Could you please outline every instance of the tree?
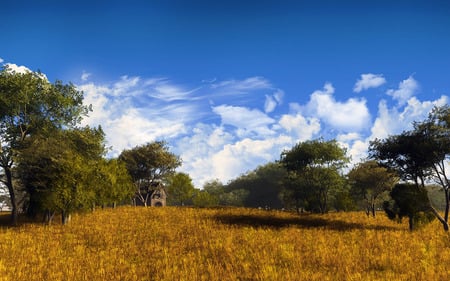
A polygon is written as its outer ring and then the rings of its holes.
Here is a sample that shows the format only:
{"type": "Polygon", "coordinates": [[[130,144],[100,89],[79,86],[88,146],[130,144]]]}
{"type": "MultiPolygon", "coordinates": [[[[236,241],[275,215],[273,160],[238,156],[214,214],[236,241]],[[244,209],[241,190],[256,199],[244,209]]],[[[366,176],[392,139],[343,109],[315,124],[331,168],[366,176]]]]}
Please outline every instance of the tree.
{"type": "Polygon", "coordinates": [[[133,149],[125,150],[120,154],[119,159],[120,161],[124,162],[127,169],[135,186],[135,198],[141,202],[146,207],[152,191],[152,186],[159,181],[163,180],[175,172],[175,169],[181,165],[181,161],[179,157],[169,151],[166,142],[162,141],[157,141],[134,147],[133,149]]]}
{"type": "Polygon", "coordinates": [[[390,193],[393,203],[385,200],[383,207],[386,213],[390,219],[401,221],[403,217],[408,217],[409,227],[410,231],[413,231],[417,226],[431,222],[434,218],[433,214],[430,210],[430,204],[428,200],[427,190],[419,188],[414,184],[397,184],[390,193]]]}
{"type": "Polygon", "coordinates": [[[357,164],[347,175],[351,186],[351,194],[353,195],[358,199],[364,200],[365,204],[366,213],[369,217],[370,212],[374,218],[375,217],[376,205],[380,196],[384,193],[391,190],[398,181],[399,180],[395,173],[391,172],[385,167],[380,166],[377,162],[373,160],[368,161],[357,164]]]}
{"type": "Polygon", "coordinates": [[[0,167],[2,171],[0,178],[3,184],[7,187],[11,204],[11,223],[16,226],[18,217],[18,207],[17,196],[20,188],[16,184],[14,171],[18,154],[23,147],[24,141],[30,136],[36,133],[40,133],[57,128],[67,128],[75,126],[90,109],[82,104],[83,96],[72,84],[65,85],[60,80],[52,84],[42,74],[34,72],[17,73],[5,66],[0,72],[0,167]]]}
{"type": "Polygon", "coordinates": [[[215,196],[205,190],[195,190],[195,193],[193,199],[192,199],[194,206],[199,207],[210,207],[217,206],[219,203],[219,199],[215,196]]]}
{"type": "Polygon", "coordinates": [[[378,161],[380,164],[396,171],[402,180],[406,182],[411,181],[419,188],[426,189],[425,183],[430,180],[433,179],[442,186],[445,195],[446,209],[443,217],[433,206],[428,197],[427,199],[430,210],[442,224],[445,231],[449,230],[448,220],[449,204],[449,182],[446,173],[446,163],[450,154],[450,110],[448,106],[439,108],[435,108],[430,114],[427,120],[419,123],[414,123],[414,130],[404,132],[398,135],[391,136],[383,140],[376,140],[371,143],[369,149],[370,157],[378,161]]]}
{"type": "Polygon", "coordinates": [[[283,180],[287,175],[286,169],[279,163],[271,162],[258,167],[253,171],[247,173],[229,182],[226,188],[227,191],[246,190],[247,194],[243,202],[245,206],[252,207],[283,208],[283,203],[280,198],[280,194],[283,188],[283,180]]]}
{"type": "Polygon", "coordinates": [[[96,163],[92,170],[91,181],[92,185],[95,185],[95,200],[94,205],[98,205],[102,206],[111,205],[114,207],[119,203],[127,199],[130,201],[135,191],[133,183],[124,163],[118,161],[118,159],[102,159],[96,163]]]}
{"type": "Polygon", "coordinates": [[[194,195],[195,189],[192,183],[192,180],[187,173],[176,173],[169,177],[168,180],[167,190],[170,197],[170,201],[174,204],[182,206],[186,204],[186,202],[192,199],[194,195]]]}
{"type": "Polygon", "coordinates": [[[281,163],[289,172],[294,174],[290,176],[295,180],[295,185],[288,185],[287,188],[291,188],[297,202],[303,201],[307,209],[314,212],[327,213],[329,206],[329,200],[334,190],[342,188],[344,181],[340,173],[342,168],[344,168],[350,159],[346,155],[346,149],[340,147],[336,140],[325,141],[321,139],[298,143],[290,150],[284,151],[281,155],[281,163]]]}
{"type": "Polygon", "coordinates": [[[101,161],[104,153],[104,135],[101,128],[95,129],[86,127],[70,130],[54,130],[50,136],[45,134],[36,134],[26,140],[26,147],[21,150],[18,159],[17,174],[29,197],[27,209],[28,213],[34,216],[40,213],[45,213],[45,219],[49,224],[56,212],[61,213],[63,225],[68,222],[72,212],[91,207],[101,186],[95,179],[98,171],[96,168],[101,161]]]}

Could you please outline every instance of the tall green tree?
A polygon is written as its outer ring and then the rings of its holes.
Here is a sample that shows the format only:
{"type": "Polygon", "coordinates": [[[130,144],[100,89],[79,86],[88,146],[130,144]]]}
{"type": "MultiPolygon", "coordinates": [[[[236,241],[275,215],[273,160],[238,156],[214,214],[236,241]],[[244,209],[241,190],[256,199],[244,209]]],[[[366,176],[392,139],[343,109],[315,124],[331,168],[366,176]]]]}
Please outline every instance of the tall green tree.
{"type": "Polygon", "coordinates": [[[71,84],[64,84],[60,81],[51,84],[42,74],[34,72],[20,73],[15,72],[5,66],[0,72],[0,167],[2,171],[0,178],[3,184],[7,187],[12,207],[11,218],[11,223],[16,226],[18,217],[18,204],[17,200],[19,188],[16,184],[14,169],[17,157],[24,144],[24,142],[29,136],[58,128],[65,128],[74,127],[90,109],[82,104],[83,94],[71,84]]]}
{"type": "Polygon", "coordinates": [[[327,213],[331,197],[336,189],[341,189],[345,183],[340,171],[345,167],[350,160],[346,153],[346,149],[339,146],[336,140],[325,141],[321,139],[299,143],[289,150],[282,152],[280,161],[289,172],[294,174],[291,178],[295,179],[295,185],[286,186],[293,189],[293,194],[300,197],[295,199],[298,202],[304,201],[307,209],[314,212],[327,213]]]}
{"type": "Polygon", "coordinates": [[[124,150],[119,156],[120,161],[124,162],[135,186],[135,198],[141,202],[146,207],[152,191],[152,185],[156,184],[156,182],[165,180],[169,176],[175,173],[175,169],[181,165],[181,159],[176,155],[170,152],[166,142],[162,141],[155,141],[144,145],[138,146],[128,150],[124,150]]]}
{"type": "Polygon", "coordinates": [[[382,203],[379,199],[381,195],[392,189],[399,179],[395,172],[390,171],[385,167],[380,166],[375,160],[370,160],[358,164],[352,168],[352,170],[347,174],[351,188],[351,194],[358,199],[363,200],[365,203],[366,214],[375,217],[376,213],[376,205],[382,203]]]}
{"type": "Polygon", "coordinates": [[[192,180],[188,174],[179,172],[172,175],[168,177],[167,184],[167,191],[169,195],[169,200],[171,204],[183,206],[194,197],[195,189],[192,180]]]}
{"type": "Polygon", "coordinates": [[[97,166],[103,160],[104,148],[103,141],[105,137],[101,128],[95,129],[86,127],[69,130],[54,130],[50,136],[44,134],[34,135],[27,139],[25,148],[22,149],[18,157],[17,174],[29,196],[28,206],[28,213],[32,215],[46,212],[46,222],[50,222],[54,213],[61,213],[63,224],[67,223],[72,213],[79,210],[90,208],[95,201],[101,185],[95,178],[98,174],[97,166]]]}

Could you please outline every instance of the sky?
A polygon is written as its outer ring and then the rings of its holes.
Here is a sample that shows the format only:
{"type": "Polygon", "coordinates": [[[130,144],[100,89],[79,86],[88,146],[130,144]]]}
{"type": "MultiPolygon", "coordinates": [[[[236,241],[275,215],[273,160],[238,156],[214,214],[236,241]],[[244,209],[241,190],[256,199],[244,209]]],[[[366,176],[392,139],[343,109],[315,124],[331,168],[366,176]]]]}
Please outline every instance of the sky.
{"type": "Polygon", "coordinates": [[[411,129],[411,121],[422,121],[433,107],[448,104],[450,91],[450,1],[296,1],[282,0],[236,1],[176,0],[134,1],[49,1],[0,0],[0,64],[19,70],[42,71],[51,82],[58,80],[73,84],[84,93],[86,104],[92,104],[93,109],[82,125],[102,126],[110,149],[108,156],[115,157],[123,150],[157,140],[166,140],[171,152],[180,156],[183,162],[178,171],[188,173],[198,189],[207,181],[217,179],[224,183],[269,162],[279,160],[282,151],[292,148],[296,143],[319,138],[336,139],[348,152],[354,164],[365,158],[370,141],[411,129]]]}

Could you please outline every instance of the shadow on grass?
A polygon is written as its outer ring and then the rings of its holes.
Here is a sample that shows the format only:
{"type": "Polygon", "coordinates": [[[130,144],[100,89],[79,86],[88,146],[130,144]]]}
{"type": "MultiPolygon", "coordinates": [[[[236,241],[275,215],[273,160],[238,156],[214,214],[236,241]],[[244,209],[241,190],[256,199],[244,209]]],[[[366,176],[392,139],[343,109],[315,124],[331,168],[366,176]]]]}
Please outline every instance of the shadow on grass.
{"type": "Polygon", "coordinates": [[[320,228],[339,231],[362,230],[382,230],[397,231],[401,229],[392,226],[378,225],[368,225],[360,223],[353,223],[340,220],[334,220],[330,218],[320,218],[308,214],[302,215],[296,218],[279,218],[268,215],[267,216],[257,215],[233,215],[227,214],[225,215],[221,214],[214,217],[218,222],[225,224],[237,226],[243,226],[259,228],[268,228],[279,229],[287,227],[316,228],[320,228]]]}

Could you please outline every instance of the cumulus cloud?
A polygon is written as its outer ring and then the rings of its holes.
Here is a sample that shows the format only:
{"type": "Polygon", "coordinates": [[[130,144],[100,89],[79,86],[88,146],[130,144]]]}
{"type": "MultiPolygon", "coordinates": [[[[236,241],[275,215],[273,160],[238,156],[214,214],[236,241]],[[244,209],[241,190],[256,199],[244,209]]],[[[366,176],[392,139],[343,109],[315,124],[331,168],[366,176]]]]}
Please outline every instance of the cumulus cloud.
{"type": "Polygon", "coordinates": [[[0,63],[3,63],[4,61],[5,60],[0,57],[0,63]]]}
{"type": "Polygon", "coordinates": [[[403,106],[408,100],[411,97],[416,93],[419,87],[418,83],[411,75],[410,77],[404,80],[399,83],[398,89],[389,89],[386,93],[398,102],[399,106],[403,106]]]}
{"type": "Polygon", "coordinates": [[[280,118],[279,123],[282,129],[284,129],[287,133],[291,133],[295,141],[295,142],[304,141],[312,138],[319,133],[321,128],[320,121],[316,118],[306,118],[299,114],[293,115],[284,115],[280,118]]]}
{"type": "Polygon", "coordinates": [[[357,81],[353,89],[354,92],[358,93],[364,90],[366,90],[370,88],[376,88],[386,83],[386,81],[382,74],[375,74],[369,73],[367,74],[361,74],[361,78],[357,81]]]}
{"type": "Polygon", "coordinates": [[[366,99],[361,99],[351,98],[344,102],[336,101],[333,95],[335,90],[331,83],[325,83],[323,90],[317,90],[311,94],[309,102],[306,105],[302,110],[309,116],[314,116],[322,120],[336,130],[349,131],[359,131],[365,129],[370,123],[370,114],[366,104],[366,99]]]}

